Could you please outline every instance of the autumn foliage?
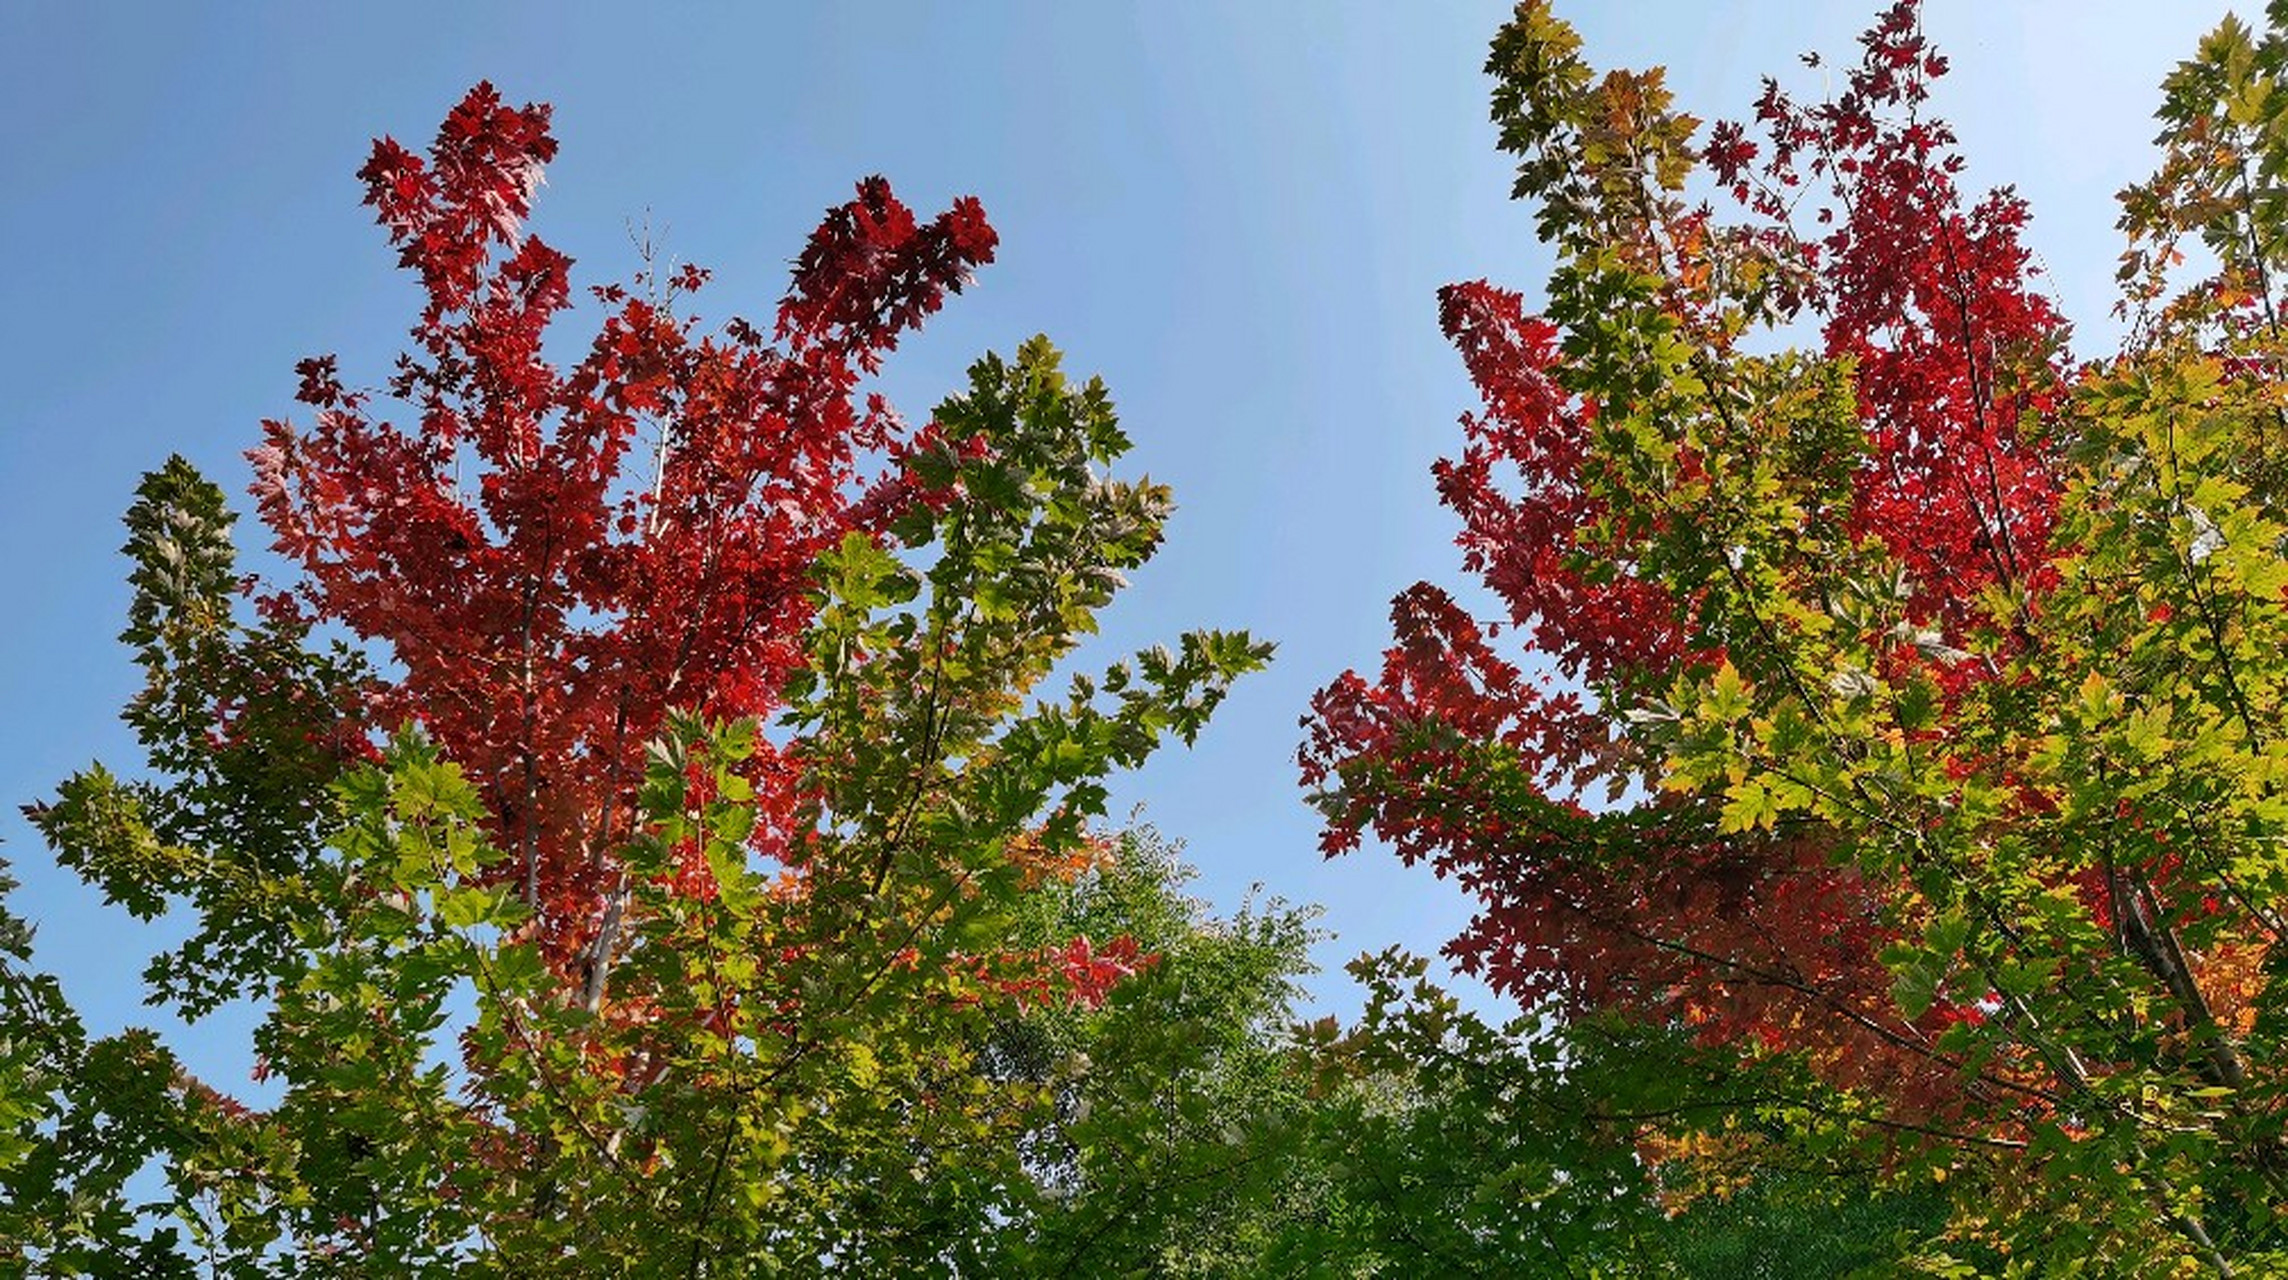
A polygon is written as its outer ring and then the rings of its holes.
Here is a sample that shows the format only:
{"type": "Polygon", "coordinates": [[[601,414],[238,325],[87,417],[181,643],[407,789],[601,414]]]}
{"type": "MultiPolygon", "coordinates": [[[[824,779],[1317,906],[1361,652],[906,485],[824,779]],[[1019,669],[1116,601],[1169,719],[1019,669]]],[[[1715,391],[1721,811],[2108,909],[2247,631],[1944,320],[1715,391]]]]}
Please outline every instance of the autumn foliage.
{"type": "MultiPolygon", "coordinates": [[[[1592,74],[1569,27],[1529,1],[1493,44],[1494,118],[1558,260],[1538,315],[1519,294],[1480,282],[1447,288],[1439,316],[1485,401],[1436,475],[1464,560],[1507,609],[1483,625],[1435,585],[1413,586],[1393,606],[1396,640],[1377,679],[1348,674],[1317,695],[1301,760],[1337,853],[1375,836],[1462,883],[1481,911],[1450,953],[1528,1004],[1687,1028],[1751,1076],[1808,1067],[1819,1087],[1774,1086],[1754,1112],[1812,1151],[1872,1150],[1888,1169],[1984,1171],[2004,1202],[2055,1214],[2009,1238],[2058,1258],[2278,1258],[2271,1212],[2287,1172],[2269,954],[2280,933],[2276,724],[2284,562],[2275,499],[2279,338],[2268,312],[2275,207],[2231,190],[2229,174],[2279,171],[2277,80],[2283,43],[2228,25],[2170,85],[2168,187],[2198,175],[2211,199],[2130,193],[2133,278],[2197,227],[2220,256],[2221,275],[2166,307],[2161,284],[2132,293],[2133,342],[2116,360],[2078,365],[2022,239],[2028,210],[2009,190],[1966,197],[1953,134],[1927,110],[1944,65],[1910,2],[1885,10],[1830,98],[1805,103],[1769,81],[1750,124],[1699,125],[1673,111],[1660,72],[1592,74]],[[1508,629],[1538,656],[1504,657],[1508,629]]],[[[1992,1241],[1994,1217],[1963,1207],[1960,1239],[1992,1241]]]]}
{"type": "MultiPolygon", "coordinates": [[[[1716,672],[1760,619],[1711,616],[1759,530],[1687,523],[1686,502],[1723,484],[1711,468],[1748,466],[1785,485],[1801,528],[1895,559],[1912,591],[1902,609],[1934,622],[1924,648],[2013,639],[1974,609],[1986,589],[2023,592],[2046,559],[2059,486],[2047,448],[2020,428],[2062,389],[2064,324],[2037,291],[2018,235],[2026,209],[2006,192],[1963,209],[1945,126],[1912,118],[1944,61],[1924,47],[1912,7],[1889,10],[1839,98],[1807,108],[1771,84],[1756,111],[1768,140],[1752,144],[1739,125],[1718,125],[1706,146],[1709,168],[1752,220],[1723,226],[1706,206],[1655,205],[1653,219],[1595,184],[1625,179],[1624,163],[1559,174],[1564,138],[1535,139],[1524,172],[1557,188],[1550,205],[1589,224],[1564,230],[1618,259],[1598,285],[1646,307],[1651,352],[1565,343],[1560,323],[1527,313],[1522,296],[1480,281],[1447,288],[1439,315],[1487,405],[1465,419],[1466,450],[1436,467],[1440,498],[1461,517],[1464,557],[1568,682],[1563,688],[1497,656],[1490,633],[1427,583],[1404,594],[1393,612],[1401,637],[1378,687],[1349,676],[1321,695],[1306,780],[1325,783],[1339,760],[1395,756],[1420,769],[1494,739],[1516,752],[1500,770],[1559,784],[1534,826],[1485,832],[1451,819],[1456,792],[1370,797],[1337,809],[1329,849],[1349,848],[1371,821],[1409,857],[1495,865],[1465,881],[1499,903],[1461,947],[1473,966],[1530,1001],[1556,994],[1692,1022],[1712,1040],[1830,1036],[1837,1065],[1918,1075],[1927,1064],[1829,1006],[1870,1018],[1889,1005],[1875,886],[1832,862],[1825,832],[1775,832],[1748,850],[1674,803],[1652,802],[1627,838],[1628,870],[1543,867],[1526,849],[1569,839],[1535,827],[1592,820],[1566,793],[1621,795],[1658,770],[1583,693],[1610,690],[1604,703],[1663,696],[1679,671],[1716,672]],[[1777,438],[1731,367],[1747,324],[1793,322],[1806,313],[1820,321],[1824,367],[1795,392],[1832,414],[1848,394],[1867,456],[1854,460],[1836,439],[1777,438]],[[1646,458],[1678,492],[1666,510],[1638,511],[1600,436],[1659,427],[1665,386],[1625,386],[1608,398],[1573,389],[1600,375],[1642,377],[1647,354],[1716,402],[1646,458]],[[1820,235],[1799,240],[1789,222],[1810,183],[1820,235]],[[1726,965],[1749,965],[1775,981],[1724,983],[1726,965]],[[1455,740],[1422,741],[1433,723],[1455,740]]],[[[1655,74],[1606,80],[1587,128],[1642,129],[1654,173],[1675,178],[1692,158],[1655,74]]],[[[1495,49],[1511,146],[1523,147],[1524,95],[1570,73],[1522,19],[1495,49]]],[[[1953,683],[1984,673],[1931,665],[1906,637],[1883,656],[1898,668],[1938,669],[1953,683]]],[[[1816,566],[1797,555],[1782,580],[1817,590],[1816,566]]],[[[1464,772],[1460,788],[1493,784],[1464,772]]]]}
{"type": "MultiPolygon", "coordinates": [[[[369,204],[427,297],[408,352],[387,384],[407,421],[376,420],[370,394],[343,386],[331,356],[304,362],[299,398],[315,415],[307,428],[272,421],[254,458],[260,514],[307,577],[276,603],[375,642],[403,673],[375,691],[373,725],[416,721],[476,784],[521,887],[559,964],[596,949],[620,879],[616,846],[630,835],[643,752],[673,707],[720,719],[774,715],[812,613],[810,566],[850,532],[876,536],[920,494],[903,461],[937,442],[858,389],[897,342],[992,257],[996,237],[972,198],[923,223],[877,177],[828,215],[801,254],[769,335],[741,321],[706,335],[674,305],[707,282],[697,267],[593,292],[607,314],[575,364],[559,370],[543,356],[552,324],[573,302],[569,259],[521,228],[545,164],[556,152],[545,107],[510,108],[483,85],[450,113],[426,159],[385,138],[361,172],[369,204]]],[[[764,744],[750,767],[766,798],[754,845],[780,863],[795,859],[793,766],[764,744]]]]}
{"type": "Polygon", "coordinates": [[[692,315],[708,273],[647,262],[628,284],[576,289],[570,260],[526,227],[555,143],[547,110],[474,88],[423,151],[380,140],[358,180],[421,300],[406,352],[373,384],[324,355],[300,364],[300,419],[264,423],[251,492],[285,575],[245,574],[222,489],[179,457],[147,474],[127,515],[139,770],[89,766],[27,812],[61,861],[134,917],[187,926],[145,972],[151,1000],[192,1023],[237,1000],[257,1008],[255,1091],[200,1077],[152,1030],[92,1035],[33,960],[28,923],[0,909],[0,1263],[101,1274],[885,1274],[1736,1274],[1746,1265],[2122,1276],[2288,1274],[2288,330],[2288,1],[2261,34],[2228,20],[2164,83],[2157,171],[2122,194],[2121,348],[2090,360],[2045,289],[2016,194],[1965,192],[1956,136],[1934,115],[1946,67],[1911,0],[1886,7],[1823,98],[1768,82],[1747,120],[1701,128],[1653,72],[1594,72],[1546,0],[1525,0],[1492,44],[1493,117],[1555,266],[1535,298],[1481,280],[1444,289],[1437,314],[1481,400],[1432,478],[1492,617],[1431,582],[1398,593],[1380,670],[1341,675],[1312,699],[1299,764],[1331,855],[1379,842],[1461,885],[1478,912],[1447,954],[1519,1006],[1495,1027],[1396,948],[1356,961],[1364,1013],[1291,1026],[1312,918],[1276,899],[1209,916],[1167,843],[1105,825],[1110,776],[1194,735],[1269,646],[1210,630],[1082,670],[1083,638],[1160,541],[1171,495],[1116,468],[1129,445],[1102,383],[1070,378],[1046,338],[988,356],[917,426],[870,389],[888,356],[994,257],[997,236],[972,198],[925,220],[870,178],[812,232],[769,323],[692,315]]]}
{"type": "MultiPolygon", "coordinates": [[[[584,345],[564,349],[550,327],[576,311],[569,260],[524,226],[554,143],[545,106],[510,107],[482,84],[453,109],[424,156],[385,138],[360,173],[368,202],[424,296],[408,350],[379,388],[349,382],[330,355],[300,364],[305,423],[267,422],[253,459],[258,513],[295,573],[282,585],[241,577],[221,490],[178,458],[147,477],[128,516],[135,597],[127,633],[147,682],[127,713],[153,769],[134,781],[93,765],[31,814],[62,860],[145,920],[180,910],[194,934],[148,970],[153,997],[195,1020],[232,998],[262,1001],[258,1077],[284,1096],[265,1108],[189,1074],[149,1032],[91,1041],[48,987],[18,981],[21,938],[0,935],[0,1078],[9,1082],[0,1245],[66,1268],[132,1250],[160,1275],[182,1270],[184,1241],[214,1267],[357,1257],[392,1270],[476,1266],[565,1274],[709,1269],[711,1259],[839,1257],[868,1270],[956,1264],[986,1272],[1054,1212],[1025,1143],[1055,1120],[1049,1080],[1005,1067],[992,1045],[1031,1018],[1088,1015],[1161,962],[1114,917],[1047,938],[1038,902],[1099,874],[1124,845],[1101,829],[1108,775],[1200,730],[1231,682],[1270,653],[1244,634],[1198,631],[1041,691],[1162,535],[1168,491],[1112,472],[1127,444],[1102,383],[1069,380],[1045,338],[980,361],[923,426],[911,426],[865,384],[893,349],[991,258],[997,239],[972,198],[925,222],[870,178],[810,236],[768,331],[736,318],[710,333],[683,306],[708,278],[690,266],[588,291],[602,318],[584,345]],[[148,1160],[166,1168],[168,1199],[126,1211],[128,1179],[148,1160]]],[[[1191,947],[1190,915],[1160,936],[1191,947]]]]}

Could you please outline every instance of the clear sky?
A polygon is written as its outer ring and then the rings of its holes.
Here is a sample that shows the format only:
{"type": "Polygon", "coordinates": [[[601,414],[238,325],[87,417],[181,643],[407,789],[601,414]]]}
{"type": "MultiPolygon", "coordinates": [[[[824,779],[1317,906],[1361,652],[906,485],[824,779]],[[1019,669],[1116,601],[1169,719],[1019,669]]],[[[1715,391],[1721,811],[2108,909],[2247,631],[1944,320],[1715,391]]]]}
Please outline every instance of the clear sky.
{"type": "MultiPolygon", "coordinates": [[[[179,450],[239,494],[259,419],[289,412],[297,358],[334,350],[349,381],[379,382],[412,315],[413,297],[351,177],[377,132],[420,146],[469,84],[491,78],[512,100],[550,100],[562,145],[532,227],[577,257],[582,282],[621,279],[636,265],[627,227],[645,219],[668,257],[715,267],[709,313],[768,314],[803,235],[858,177],[880,171],[921,210],[976,193],[1003,237],[1000,261],[891,362],[886,389],[915,418],[955,387],[970,358],[1045,331],[1078,371],[1104,374],[1137,445],[1129,466],[1172,484],[1180,507],[1165,550],[1107,617],[1102,659],[1195,626],[1247,627],[1281,644],[1275,668],[1238,689],[1194,751],[1170,750],[1115,793],[1189,848],[1203,894],[1228,910],[1255,884],[1327,907],[1319,1001],[1349,1010],[1341,961],[1394,942],[1431,952],[1467,918],[1457,891],[1374,850],[1324,864],[1295,777],[1296,722],[1311,691],[1347,667],[1372,665],[1388,638],[1387,599],[1416,579],[1459,580],[1427,471],[1474,400],[1433,319],[1436,287],[1478,275],[1532,289],[1545,267],[1485,119],[1484,47],[1507,8],[1479,1],[1088,4],[174,4],[7,0],[0,16],[0,600],[0,839],[26,885],[15,906],[42,923],[40,951],[101,1031],[138,1019],[136,973],[170,938],[107,909],[53,865],[15,809],[92,759],[137,763],[117,713],[137,678],[116,636],[126,609],[119,519],[139,474],[179,450]]],[[[2110,336],[2113,191],[2147,170],[2154,85],[2225,8],[2212,0],[1932,0],[1926,25],[1955,65],[1938,98],[1964,138],[1974,185],[2015,182],[2035,206],[2031,234],[2090,355],[2110,336]]],[[[1847,65],[1873,3],[1561,3],[1600,65],[1666,63],[1684,107],[1705,118],[1744,116],[1763,72],[1818,91],[1794,55],[1812,47],[1847,65]]],[[[195,1055],[228,1071],[247,1061],[236,1018],[202,1033],[195,1055]]]]}

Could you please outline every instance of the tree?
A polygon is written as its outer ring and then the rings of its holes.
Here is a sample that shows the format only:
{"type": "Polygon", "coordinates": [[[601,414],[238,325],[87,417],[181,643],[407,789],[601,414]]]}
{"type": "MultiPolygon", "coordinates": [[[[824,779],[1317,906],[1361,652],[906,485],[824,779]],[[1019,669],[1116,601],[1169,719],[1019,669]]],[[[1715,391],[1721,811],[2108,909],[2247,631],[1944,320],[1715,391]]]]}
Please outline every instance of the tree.
{"type": "Polygon", "coordinates": [[[198,1079],[149,1031],[90,1042],[0,922],[0,1175],[10,1190],[3,1245],[18,1263],[61,1274],[134,1253],[151,1274],[462,1270],[496,1274],[830,1270],[970,1273],[1033,1191],[1007,1152],[1049,1113],[1045,1083],[985,1068],[991,1031],[1048,1004],[1092,1005],[1154,958],[1123,935],[1042,937],[1028,901],[1098,859],[1106,775],[1200,729],[1231,681],[1269,655],[1245,635],[1201,631],[1036,695],[1161,534],[1167,491],[1106,474],[1127,445],[1102,384],[1069,382],[1045,339],[973,366],[969,387],[912,430],[862,380],[991,253],[996,239],[973,199],[924,224],[872,178],[810,238],[770,333],[738,319],[707,335],[679,304],[707,280],[696,268],[591,291],[606,314],[578,363],[558,370],[542,354],[549,325],[571,308],[570,261],[521,227],[554,143],[545,106],[510,107],[482,84],[449,114],[426,159],[383,139],[359,176],[426,302],[385,390],[353,389],[328,356],[301,364],[307,428],[269,422],[253,458],[258,511],[299,575],[283,589],[241,583],[221,491],[178,458],[147,478],[128,517],[135,597],[126,634],[149,680],[126,714],[151,758],[148,782],[90,768],[32,814],[59,857],[139,918],[187,912],[197,932],[151,968],[152,996],[194,1019],[236,996],[267,1002],[256,1046],[283,1100],[257,1109],[198,1079]],[[154,1160],[166,1192],[137,1205],[127,1178],[154,1160]]]}
{"type": "Polygon", "coordinates": [[[1045,1086],[1054,1106],[1022,1145],[1034,1193],[989,1274],[1212,1276],[1296,1273],[1274,1261],[1289,1238],[1328,1211],[1325,1174],[1307,1139],[1318,1107],[1310,1093],[1312,1077],[1290,1040],[1316,914],[1271,898],[1218,920],[1182,889],[1191,874],[1174,847],[1148,828],[1131,828],[1083,875],[1028,898],[1019,935],[1046,946],[1071,937],[1128,937],[1153,960],[1099,1002],[1034,1003],[997,1027],[986,1048],[989,1069],[1045,1086]]]}
{"type": "MultiPolygon", "coordinates": [[[[1750,130],[1676,114],[1659,72],[1593,74],[1569,27],[1529,0],[1492,45],[1493,116],[1556,259],[1541,311],[1485,282],[1447,288],[1440,316],[1485,400],[1436,482],[1462,523],[1463,559],[1507,608],[1482,625],[1437,586],[1411,587],[1392,607],[1397,638],[1376,681],[1348,674],[1318,695],[1301,759],[1336,853],[1372,834],[1456,877],[1483,905],[1451,954],[1532,1007],[1686,1030],[1725,1064],[1668,1130],[1751,1120],[1789,1160],[1879,1167],[1900,1188],[1945,1180],[1954,1248],[1992,1246],[2021,1271],[2261,1273],[2285,1265],[2281,968],[2283,593],[2281,213],[2272,185],[2288,165],[2288,7],[2261,39],[2229,21],[2165,84],[2163,169],[2124,195],[2130,337],[2115,358],[2078,364],[2020,238],[2028,212],[2011,192],[1962,196],[1953,136],[1927,109],[1944,66],[1907,2],[1884,11],[1835,97],[1807,104],[1769,83],[1750,130]],[[2195,235],[2215,261],[2206,279],[2169,271],[2195,235]],[[1503,630],[1523,633],[1539,663],[1503,656],[1503,630]],[[1686,194],[1696,182],[1737,210],[1727,220],[1686,194]]],[[[1920,1263],[1956,1267],[1935,1243],[1920,1263]]]]}
{"type": "Polygon", "coordinates": [[[1351,971],[1369,993],[1363,1016],[1348,1029],[1326,1020],[1309,1027],[1310,1060],[1320,1076],[1307,1123],[1322,1198],[1338,1205],[1319,1255],[1345,1260],[1356,1275],[1411,1275],[1428,1263],[1442,1276],[1658,1276],[1737,1280],[1748,1276],[1854,1275],[1892,1260],[1902,1238],[1916,1239],[1944,1221],[1943,1207],[1926,1189],[1881,1188],[1864,1172],[1777,1151],[1757,1113],[1769,1099],[1804,1088],[1800,1063],[1775,1058],[1741,1069],[1721,1048],[1697,1044],[1688,1030],[1611,1014],[1564,1016],[1547,1005],[1495,1026],[1426,979],[1427,961],[1394,949],[1354,961],[1351,971]]]}

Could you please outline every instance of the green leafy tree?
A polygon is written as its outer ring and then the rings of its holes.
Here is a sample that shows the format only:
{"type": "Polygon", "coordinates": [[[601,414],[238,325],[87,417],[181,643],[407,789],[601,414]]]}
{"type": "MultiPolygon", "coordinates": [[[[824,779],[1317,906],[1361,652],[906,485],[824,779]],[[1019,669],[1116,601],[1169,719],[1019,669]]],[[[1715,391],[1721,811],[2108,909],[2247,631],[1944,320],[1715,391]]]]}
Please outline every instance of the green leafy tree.
{"type": "Polygon", "coordinates": [[[1314,932],[1309,912],[1272,899],[1219,919],[1182,891],[1191,874],[1171,845],[1148,828],[1130,828],[1084,875],[1029,898],[1020,935],[1047,946],[1072,937],[1133,939],[1151,961],[1099,1003],[1033,1005],[995,1029],[985,1057],[991,1071],[1042,1084],[1052,1102],[1052,1114],[1023,1142],[1031,1203],[993,1268],[997,1274],[1213,1276],[1260,1274],[1278,1243],[1321,1208],[1323,1182],[1305,1140],[1312,1081],[1294,1052],[1291,1031],[1314,932]]]}
{"type": "Polygon", "coordinates": [[[1865,1172],[1776,1150],[1783,1100],[1807,1091],[1798,1064],[1774,1060],[1747,1071],[1676,1030],[1610,1017],[1564,1019],[1551,1008],[1495,1026],[1428,980],[1425,960],[1394,950],[1359,959],[1350,970],[1369,992],[1363,1016],[1349,1028],[1327,1019],[1307,1029],[1305,1060],[1317,1076],[1307,1117],[1309,1165],[1324,1201],[1340,1207],[1314,1232],[1292,1232],[1274,1260],[1325,1259],[1319,1265],[1269,1268],[1270,1274],[1406,1275],[1426,1265],[1455,1276],[1738,1277],[1880,1273],[1900,1249],[1944,1222],[1944,1203],[1932,1195],[1886,1190],[1865,1172]]]}

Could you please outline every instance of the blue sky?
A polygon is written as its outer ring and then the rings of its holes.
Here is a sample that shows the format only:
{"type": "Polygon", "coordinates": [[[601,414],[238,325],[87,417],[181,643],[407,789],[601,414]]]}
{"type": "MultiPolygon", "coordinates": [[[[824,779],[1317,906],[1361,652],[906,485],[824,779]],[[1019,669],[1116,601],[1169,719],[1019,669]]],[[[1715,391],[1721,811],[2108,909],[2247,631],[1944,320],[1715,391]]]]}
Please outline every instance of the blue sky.
{"type": "MultiPolygon", "coordinates": [[[[15,906],[41,922],[40,951],[101,1030],[144,1019],[134,975],[171,938],[133,924],[58,871],[14,809],[91,760],[136,763],[116,715],[136,677],[115,636],[125,612],[118,518],[140,473],[179,450],[239,494],[259,419],[289,412],[297,358],[338,351],[350,381],[379,381],[412,314],[413,290],[360,204],[353,173],[377,132],[419,146],[470,83],[491,78],[511,99],[552,101],[562,149],[532,223],[598,283],[634,269],[629,224],[646,220],[666,256],[715,268],[709,313],[767,314],[805,231],[863,175],[880,171],[919,209],[976,193],[1003,237],[1000,261],[892,361],[885,388],[915,418],[955,387],[973,356],[1045,331],[1076,370],[1105,376],[1137,445],[1129,466],[1172,484],[1180,507],[1164,552],[1106,617],[1103,659],[1195,626],[1247,627],[1281,644],[1275,668],[1239,689],[1192,752],[1173,748],[1115,792],[1189,847],[1203,894],[1228,910],[1255,884],[1327,907],[1320,1003],[1348,1010],[1341,961],[1394,942],[1432,952],[1468,915],[1457,891],[1374,850],[1325,864],[1295,780],[1296,721],[1314,687],[1379,657],[1390,596],[1422,577],[1455,583],[1452,532],[1427,477],[1473,397],[1433,321],[1436,287],[1478,275],[1531,289],[1545,266],[1485,120],[1484,45],[1507,12],[1499,3],[959,4],[175,5],[16,0],[0,8],[0,224],[7,302],[0,316],[0,598],[14,603],[0,638],[0,848],[27,883],[15,906]]],[[[2154,84],[2224,10],[2212,3],[1931,0],[1926,26],[1955,64],[1938,101],[1964,138],[1974,185],[2015,181],[2036,210],[2031,234],[2090,355],[2104,350],[2116,244],[2111,193],[2147,168],[2154,84]]],[[[1872,4],[1563,3],[1599,65],[1666,63],[1684,107],[1706,118],[1744,115],[1764,71],[1817,92],[1795,54],[1814,47],[1845,64],[1872,4]]],[[[230,1020],[200,1034],[195,1054],[229,1069],[246,1057],[230,1020]]]]}

